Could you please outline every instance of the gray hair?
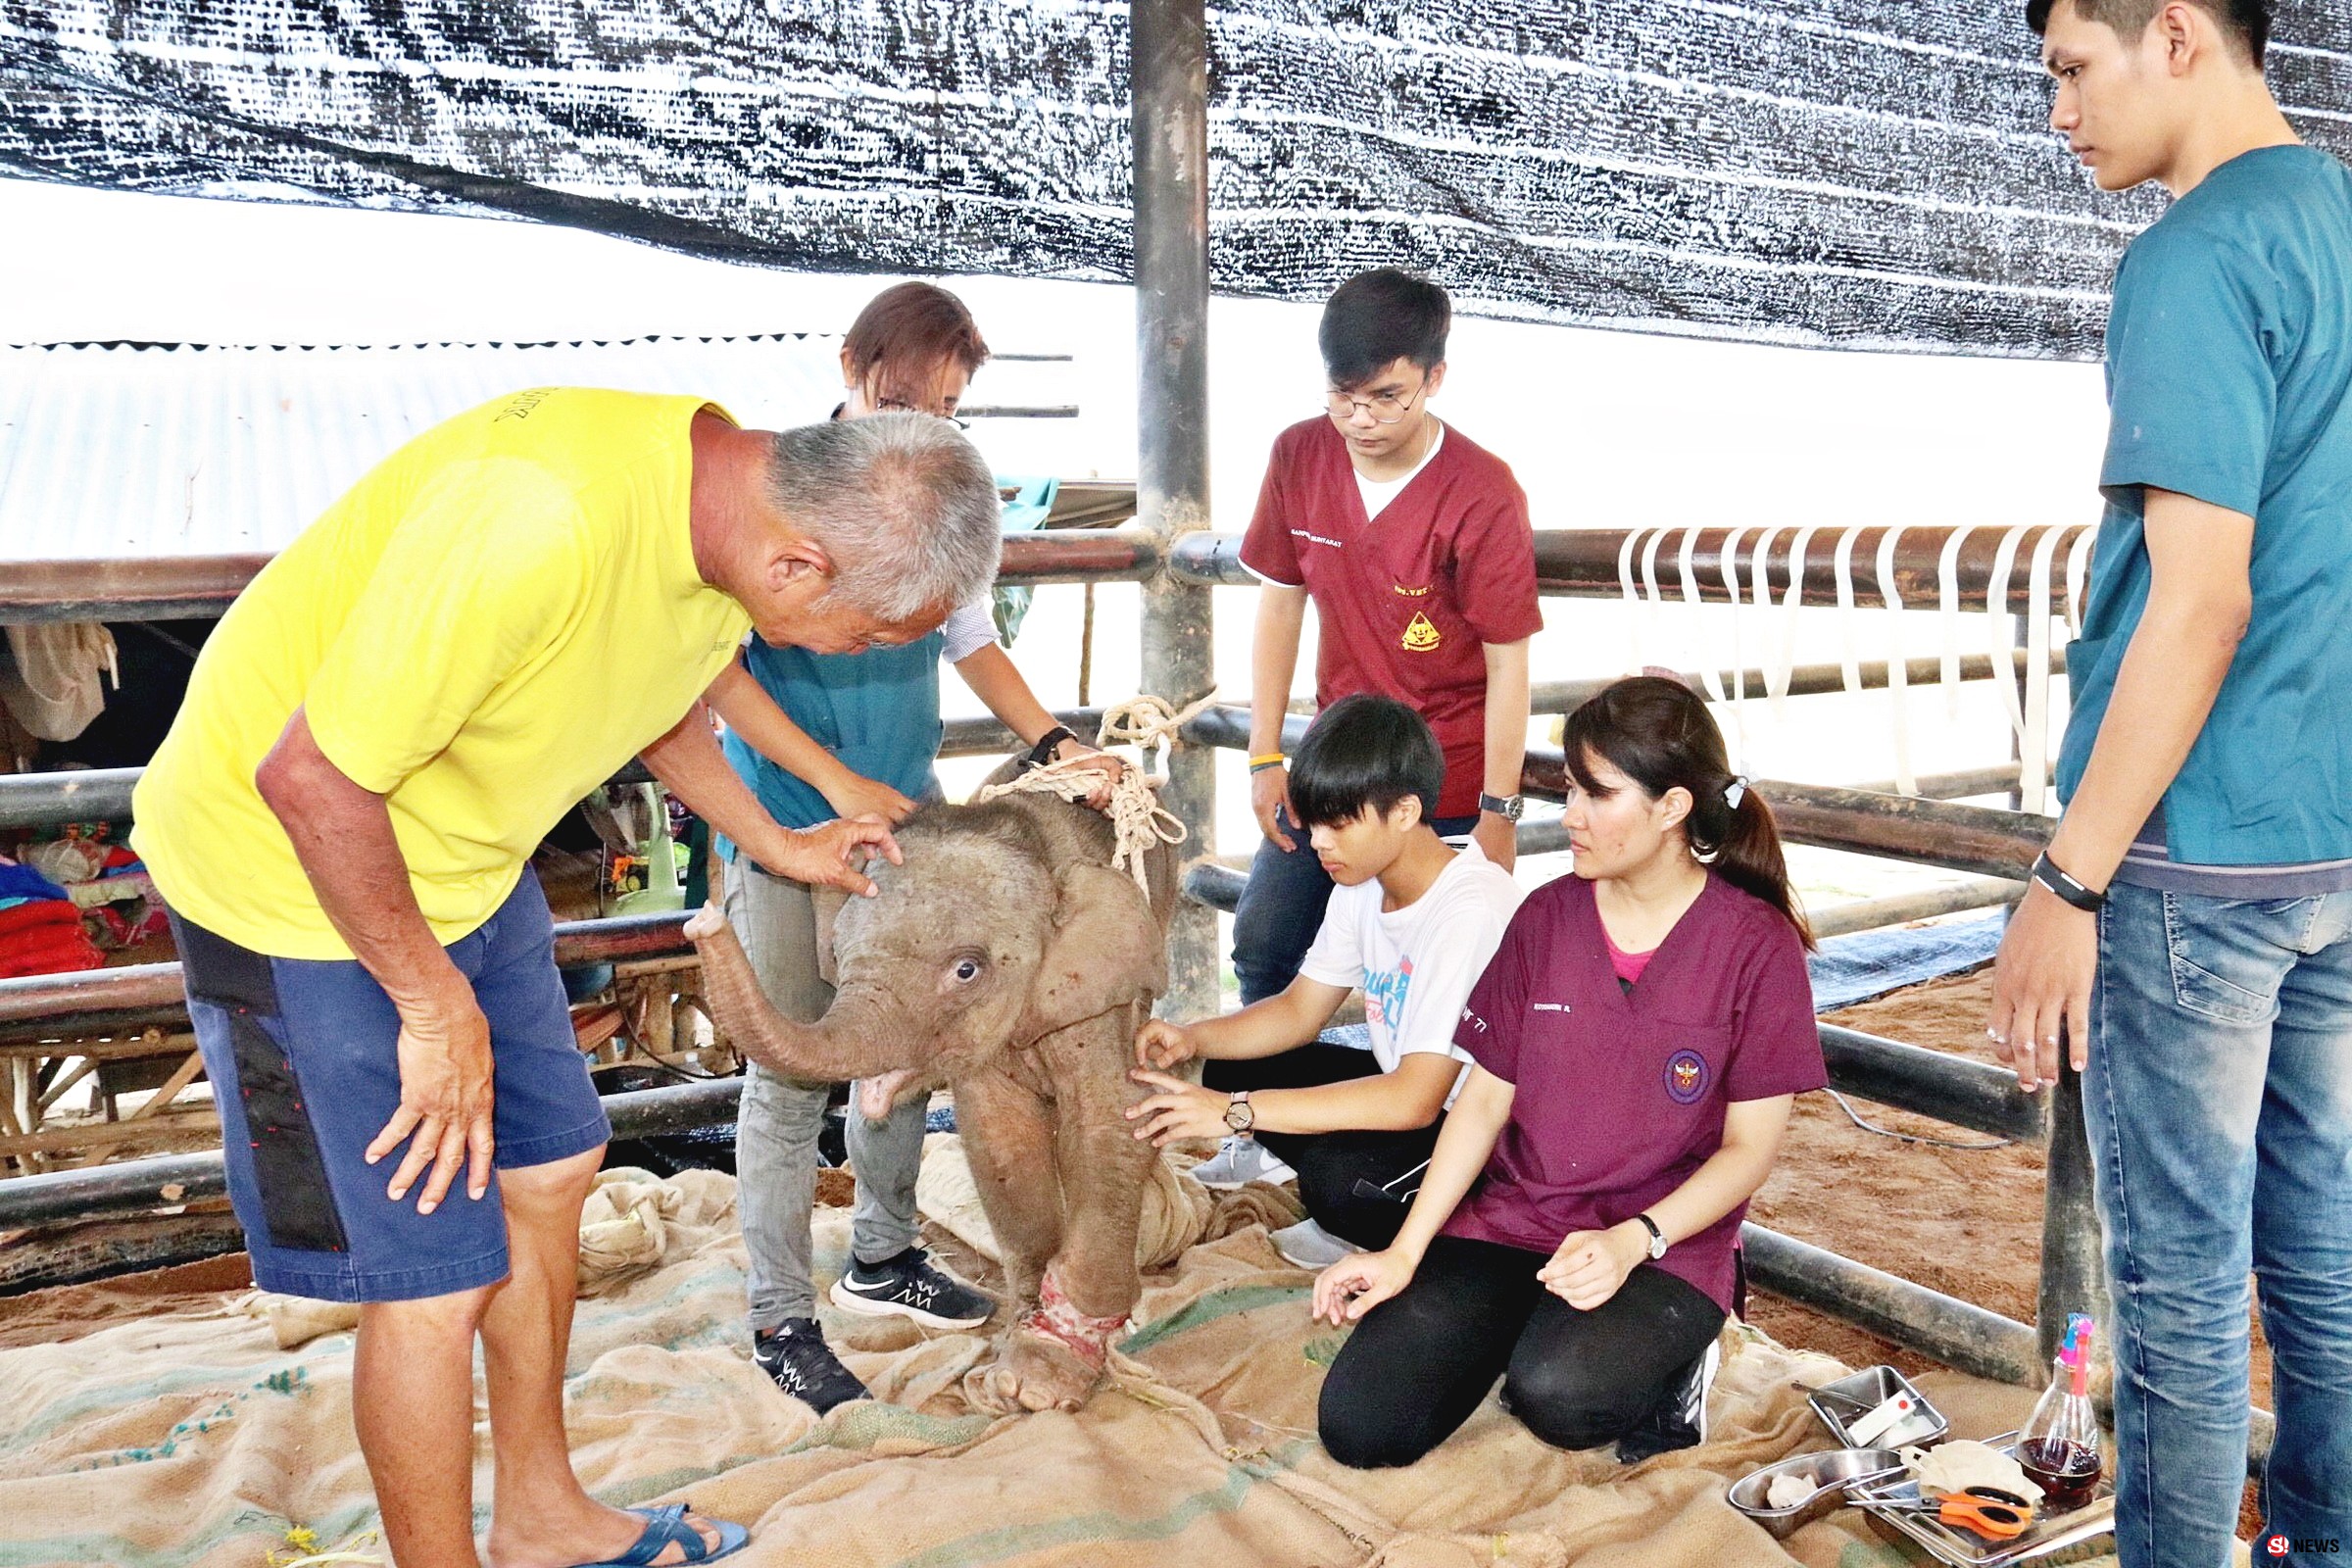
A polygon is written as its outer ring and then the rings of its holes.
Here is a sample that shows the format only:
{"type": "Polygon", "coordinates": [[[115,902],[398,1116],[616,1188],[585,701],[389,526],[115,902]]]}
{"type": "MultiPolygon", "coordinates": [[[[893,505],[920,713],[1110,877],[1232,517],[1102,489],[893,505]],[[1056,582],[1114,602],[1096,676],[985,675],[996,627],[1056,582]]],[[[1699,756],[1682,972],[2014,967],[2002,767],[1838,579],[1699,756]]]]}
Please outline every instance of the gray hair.
{"type": "Polygon", "coordinates": [[[858,419],[839,419],[775,433],[767,485],[769,499],[789,520],[822,546],[833,563],[832,593],[885,621],[901,622],[943,603],[957,607],[978,597],[994,580],[1001,554],[1001,507],[993,472],[972,445],[949,421],[919,413],[890,413],[858,419]]]}

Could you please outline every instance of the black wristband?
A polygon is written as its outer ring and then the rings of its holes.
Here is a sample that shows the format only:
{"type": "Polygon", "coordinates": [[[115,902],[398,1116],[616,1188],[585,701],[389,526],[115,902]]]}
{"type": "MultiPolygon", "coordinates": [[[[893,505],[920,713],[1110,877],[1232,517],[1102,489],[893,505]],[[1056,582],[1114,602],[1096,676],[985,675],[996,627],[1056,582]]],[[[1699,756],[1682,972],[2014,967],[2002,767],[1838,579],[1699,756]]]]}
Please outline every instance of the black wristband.
{"type": "Polygon", "coordinates": [[[1072,731],[1065,726],[1057,724],[1038,740],[1027,755],[1027,762],[1032,767],[1042,766],[1053,759],[1053,754],[1062,741],[1077,739],[1072,731]]]}
{"type": "Polygon", "coordinates": [[[2096,912],[2106,903],[2106,894],[2092,890],[2056,865],[2045,852],[2035,859],[2030,873],[2032,879],[2055,894],[2072,907],[2086,912],[2096,912]]]}

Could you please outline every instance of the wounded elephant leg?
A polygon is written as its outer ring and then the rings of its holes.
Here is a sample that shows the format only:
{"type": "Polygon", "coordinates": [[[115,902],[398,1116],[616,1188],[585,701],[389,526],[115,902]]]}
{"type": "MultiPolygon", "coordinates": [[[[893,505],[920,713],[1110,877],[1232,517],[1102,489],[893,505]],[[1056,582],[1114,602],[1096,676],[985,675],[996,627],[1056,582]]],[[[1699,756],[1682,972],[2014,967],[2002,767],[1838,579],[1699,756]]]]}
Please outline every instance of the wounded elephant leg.
{"type": "Polygon", "coordinates": [[[1064,1072],[1053,1154],[1066,1200],[1060,1248],[1047,1270],[1037,1309],[1008,1327],[983,1392],[966,1385],[976,1401],[998,1410],[1078,1408],[1101,1377],[1109,1347],[1123,1331],[1142,1288],[1136,1253],[1143,1185],[1158,1152],[1134,1137],[1120,1111],[1131,1097],[1119,1068],[1131,1057],[1132,1038],[1107,1017],[1066,1032],[1053,1043],[1053,1055],[1081,1070],[1064,1072]]]}

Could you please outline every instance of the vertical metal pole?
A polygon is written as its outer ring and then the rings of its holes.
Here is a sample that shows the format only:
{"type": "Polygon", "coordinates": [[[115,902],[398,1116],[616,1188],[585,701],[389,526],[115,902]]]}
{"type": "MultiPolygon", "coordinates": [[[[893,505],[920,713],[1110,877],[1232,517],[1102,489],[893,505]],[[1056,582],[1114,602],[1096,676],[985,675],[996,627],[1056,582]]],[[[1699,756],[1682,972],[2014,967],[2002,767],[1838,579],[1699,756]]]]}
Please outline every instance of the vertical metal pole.
{"type": "MultiPolygon", "coordinates": [[[[1131,61],[1135,274],[1138,331],[1139,521],[1167,539],[1208,526],[1208,460],[1206,320],[1208,297],[1206,59],[1203,0],[1131,0],[1131,61]]],[[[1180,584],[1164,572],[1145,585],[1140,659],[1145,688],[1181,708],[1207,693],[1213,684],[1210,589],[1180,584]]],[[[1180,900],[1171,941],[1168,1011],[1183,1018],[1211,1015],[1220,1007],[1214,912],[1189,900],[1180,900]]],[[[1174,748],[1164,803],[1189,828],[1188,855],[1214,854],[1214,752],[1205,746],[1174,748]]]]}
{"type": "Polygon", "coordinates": [[[2106,1358],[2111,1315],[2100,1226],[2093,1200],[2093,1173],[2083,1117],[2082,1081],[2070,1064],[2062,1061],[2059,1082],[2053,1087],[2045,1189],[2045,1210],[2036,1320],[2041,1366],[2045,1369],[2058,1350],[2070,1312],[2086,1311],[2099,1318],[2100,1331],[2094,1346],[2094,1359],[2106,1358]]]}

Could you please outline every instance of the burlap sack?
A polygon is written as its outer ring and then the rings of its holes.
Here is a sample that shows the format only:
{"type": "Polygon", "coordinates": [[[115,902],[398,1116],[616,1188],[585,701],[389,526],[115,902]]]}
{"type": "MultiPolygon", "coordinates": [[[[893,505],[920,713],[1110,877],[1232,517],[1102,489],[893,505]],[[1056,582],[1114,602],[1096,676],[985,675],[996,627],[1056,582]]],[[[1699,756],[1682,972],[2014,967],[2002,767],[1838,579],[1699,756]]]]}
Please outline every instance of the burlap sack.
{"type": "MultiPolygon", "coordinates": [[[[732,1218],[735,1196],[734,1180],[717,1173],[691,1170],[665,1182],[640,1169],[618,1167],[601,1172],[582,1208],[577,1294],[591,1298],[659,1266],[665,1254],[669,1221],[707,1228],[732,1218]]],[[[239,1310],[268,1324],[279,1348],[294,1349],[321,1336],[357,1328],[359,1306],[255,1291],[238,1299],[239,1310]]]]}
{"type": "MultiPolygon", "coordinates": [[[[1151,1282],[1104,1386],[1081,1412],[990,1418],[963,1403],[961,1375],[989,1352],[989,1331],[926,1336],[906,1322],[825,1314],[827,1334],[881,1401],[845,1404],[820,1422],[752,1366],[743,1322],[743,1254],[719,1177],[675,1185],[677,1199],[651,1197],[629,1177],[612,1199],[614,1218],[659,1212],[662,1259],[578,1306],[565,1409],[575,1465],[595,1494],[619,1505],[679,1498],[754,1529],[743,1568],[1049,1568],[1208,1563],[1247,1568],[1526,1568],[1529,1564],[1660,1568],[1894,1568],[1909,1561],[1843,1511],[1778,1544],[1728,1508],[1724,1488],[1749,1468],[1828,1442],[1792,1387],[1840,1370],[1735,1327],[1707,1446],[1626,1469],[1606,1454],[1549,1450],[1490,1401],[1438,1452],[1406,1470],[1353,1473],[1332,1463],[1313,1438],[1316,1393],[1342,1334],[1307,1319],[1308,1275],[1283,1263],[1256,1223],[1195,1247],[1151,1282]]],[[[294,1524],[332,1544],[377,1522],[350,1427],[350,1339],[332,1336],[288,1352],[225,1297],[217,1304],[123,1321],[71,1342],[0,1349],[0,1561],[15,1567],[257,1568],[294,1524]]],[[[1928,1384],[1967,1436],[2003,1430],[2031,1396],[1945,1377],[1928,1384]]],[[[834,1208],[815,1221],[820,1281],[846,1263],[850,1219],[834,1208]]],[[[490,1503],[488,1448],[476,1388],[476,1502],[490,1503]]],[[[1210,1230],[1247,1205],[1218,1194],[1210,1230]]]]}

